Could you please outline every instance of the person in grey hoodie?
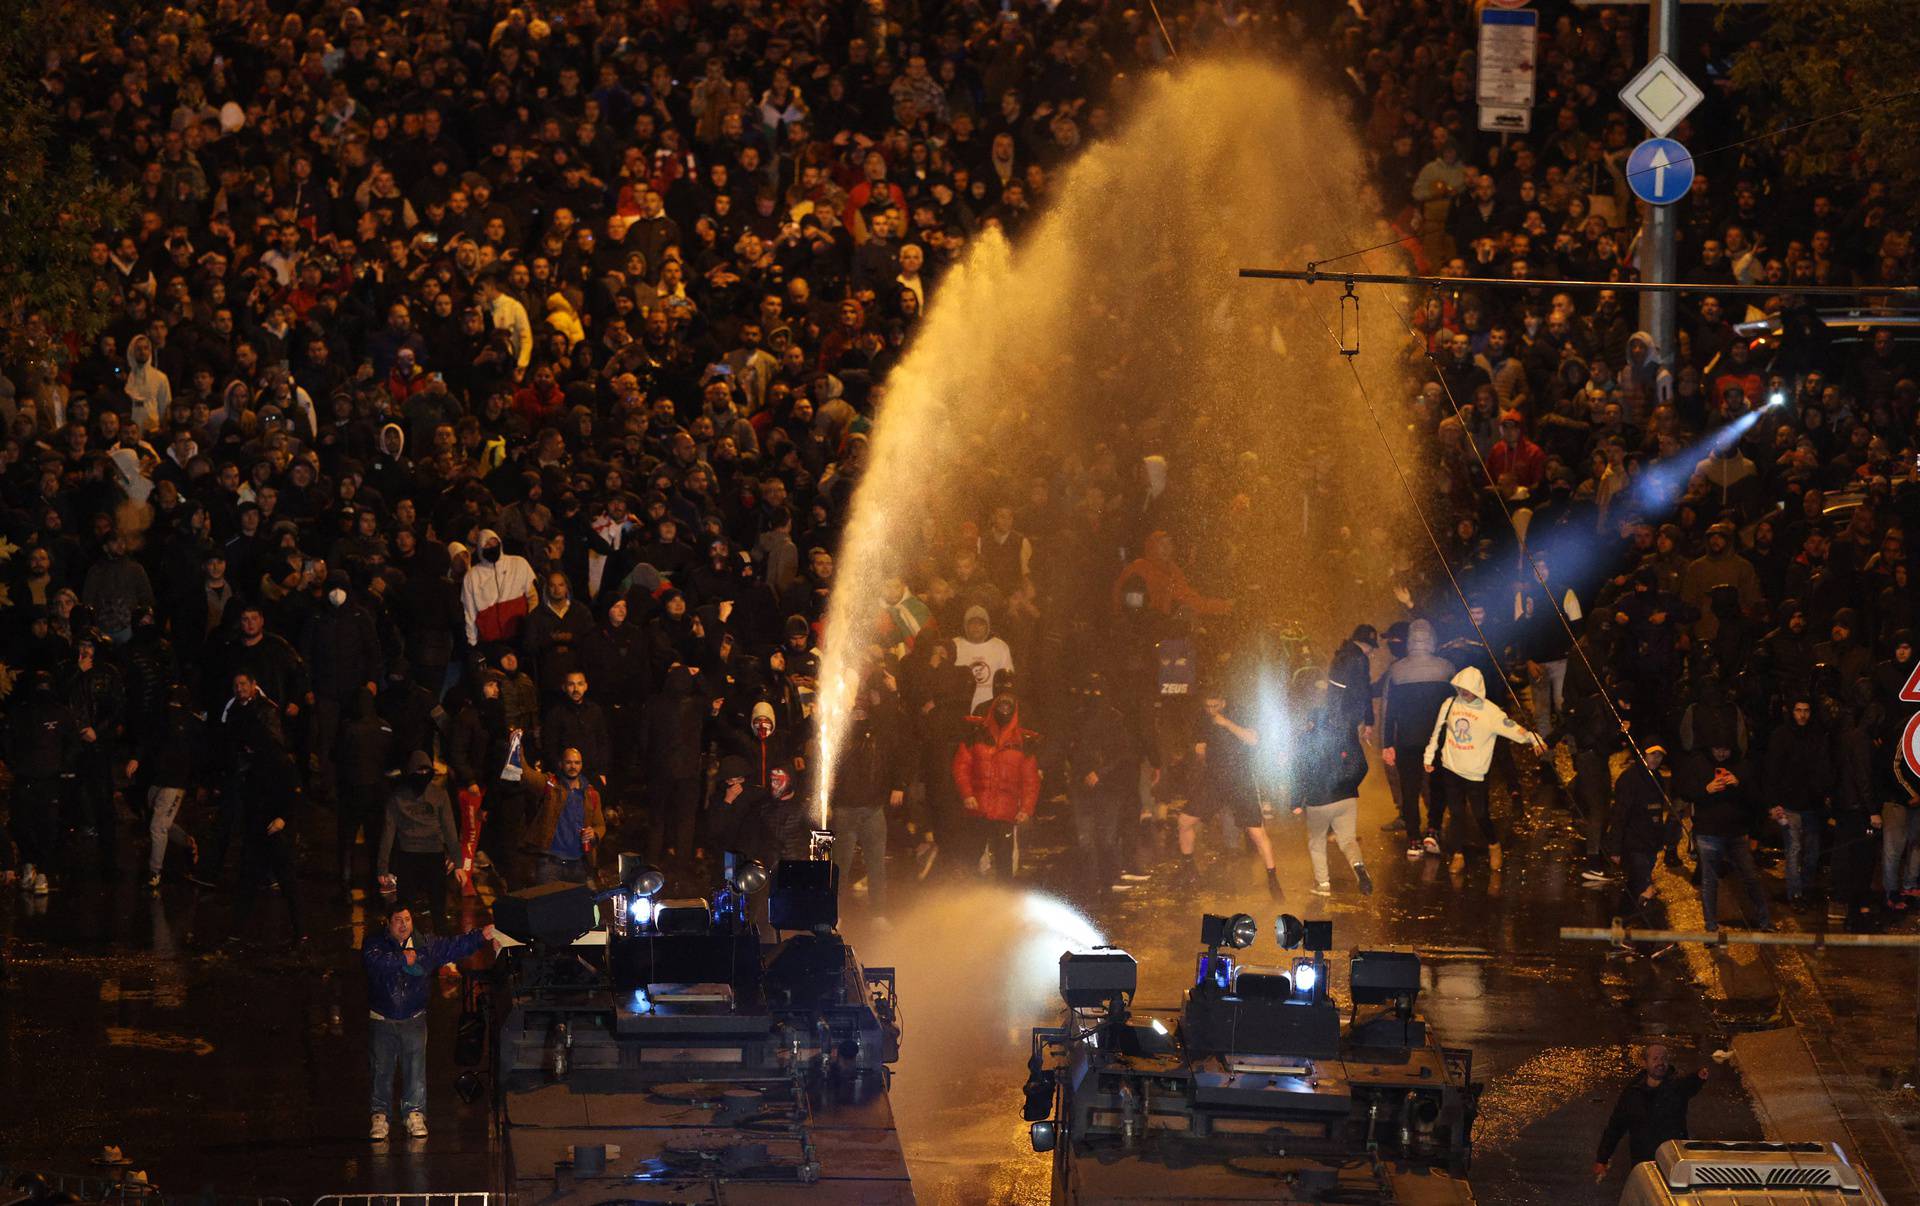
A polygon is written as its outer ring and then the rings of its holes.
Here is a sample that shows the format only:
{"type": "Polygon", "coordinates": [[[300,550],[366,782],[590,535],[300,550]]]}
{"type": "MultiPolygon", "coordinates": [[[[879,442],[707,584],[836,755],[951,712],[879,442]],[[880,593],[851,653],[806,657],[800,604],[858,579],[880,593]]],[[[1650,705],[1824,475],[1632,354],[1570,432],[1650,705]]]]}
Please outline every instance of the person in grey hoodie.
{"type": "Polygon", "coordinates": [[[405,774],[387,798],[385,830],[381,840],[378,868],[381,884],[395,892],[396,907],[406,908],[436,919],[445,879],[454,866],[460,849],[451,801],[443,785],[436,782],[434,762],[425,751],[415,750],[409,757],[405,774]]]}
{"type": "Polygon", "coordinates": [[[1405,656],[1393,663],[1384,675],[1382,685],[1383,710],[1380,741],[1382,757],[1390,775],[1398,777],[1400,813],[1407,837],[1406,854],[1410,859],[1440,852],[1439,834],[1443,825],[1443,803],[1432,791],[1422,756],[1442,706],[1455,694],[1451,681],[1457,667],[1435,653],[1436,637],[1430,621],[1415,618],[1408,626],[1405,656]],[[1427,800],[1427,825],[1420,826],[1420,803],[1423,793],[1427,800]]]}

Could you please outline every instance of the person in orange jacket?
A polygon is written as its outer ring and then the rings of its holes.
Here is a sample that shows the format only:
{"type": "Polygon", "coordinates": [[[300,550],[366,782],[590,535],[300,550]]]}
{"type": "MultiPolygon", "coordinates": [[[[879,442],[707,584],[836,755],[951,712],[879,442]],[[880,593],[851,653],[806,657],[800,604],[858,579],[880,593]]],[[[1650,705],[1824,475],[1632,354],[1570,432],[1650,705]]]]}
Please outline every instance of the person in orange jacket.
{"type": "Polygon", "coordinates": [[[1013,877],[1016,827],[1030,820],[1039,797],[1040,774],[1034,749],[1039,735],[1020,726],[1017,700],[1010,690],[1001,690],[983,715],[966,717],[966,738],[953,755],[952,776],[966,811],[978,820],[981,841],[992,854],[994,873],[1003,880],[1013,877]]]}

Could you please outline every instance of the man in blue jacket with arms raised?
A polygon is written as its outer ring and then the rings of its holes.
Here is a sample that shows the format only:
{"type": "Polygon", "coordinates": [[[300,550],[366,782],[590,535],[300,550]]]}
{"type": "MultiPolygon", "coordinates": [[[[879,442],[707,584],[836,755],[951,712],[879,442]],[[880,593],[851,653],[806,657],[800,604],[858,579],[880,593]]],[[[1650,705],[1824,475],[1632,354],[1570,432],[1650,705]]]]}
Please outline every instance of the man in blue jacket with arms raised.
{"type": "Polygon", "coordinates": [[[369,935],[362,949],[371,1019],[370,1046],[372,1079],[370,1139],[378,1141],[388,1138],[391,1098],[396,1068],[403,1077],[401,1109],[408,1138],[425,1138],[425,1080],[426,1012],[434,974],[439,967],[464,959],[495,938],[492,925],[447,939],[414,933],[411,913],[403,907],[393,910],[380,932],[369,935]]]}

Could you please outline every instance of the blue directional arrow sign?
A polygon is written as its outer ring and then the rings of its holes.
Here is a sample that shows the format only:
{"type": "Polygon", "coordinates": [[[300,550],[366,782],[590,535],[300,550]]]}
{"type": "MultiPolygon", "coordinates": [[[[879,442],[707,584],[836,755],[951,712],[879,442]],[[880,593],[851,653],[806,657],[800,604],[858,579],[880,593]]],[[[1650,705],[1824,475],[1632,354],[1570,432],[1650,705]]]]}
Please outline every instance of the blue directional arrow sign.
{"type": "Polygon", "coordinates": [[[1628,157],[1625,170],[1630,189],[1640,199],[1653,205],[1669,205],[1685,197],[1695,177],[1695,165],[1690,152],[1678,141],[1666,138],[1650,138],[1640,143],[1628,157]]]}

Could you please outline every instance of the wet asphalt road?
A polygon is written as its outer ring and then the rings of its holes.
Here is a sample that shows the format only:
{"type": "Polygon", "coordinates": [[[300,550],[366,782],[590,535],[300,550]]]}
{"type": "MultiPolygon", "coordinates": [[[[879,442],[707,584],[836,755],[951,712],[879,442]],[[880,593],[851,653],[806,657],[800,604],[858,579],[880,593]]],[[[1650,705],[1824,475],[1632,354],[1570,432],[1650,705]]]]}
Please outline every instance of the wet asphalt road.
{"type": "MultiPolygon", "coordinates": [[[[377,1149],[366,1141],[366,1009],[356,953],[366,922],[365,905],[328,901],[316,858],[301,887],[314,914],[312,952],[291,956],[278,943],[228,944],[231,897],[170,884],[157,899],[128,882],[111,892],[84,883],[37,902],[13,894],[0,902],[0,939],[8,961],[0,1003],[0,1165],[87,1173],[102,1143],[117,1144],[165,1190],[257,1194],[304,1202],[329,1191],[490,1188],[495,1164],[485,1104],[463,1105],[452,1089],[453,981],[435,1001],[430,1046],[429,1140],[377,1149]]],[[[1688,1071],[1736,1029],[1765,1022],[1772,1004],[1703,991],[1716,970],[1684,951],[1653,961],[1626,961],[1597,944],[1561,943],[1558,926],[1606,922],[1606,895],[1580,886],[1569,819],[1555,812],[1513,818],[1506,869],[1496,876],[1479,864],[1452,878],[1437,859],[1406,860],[1399,835],[1379,832],[1391,811],[1377,770],[1363,795],[1361,835],[1379,892],[1363,900],[1334,853],[1336,896],[1312,899],[1302,834],[1288,818],[1272,823],[1290,913],[1334,920],[1337,948],[1410,944],[1425,954],[1432,986],[1422,1006],[1447,1043],[1474,1049],[1476,1075],[1485,1082],[1473,1182],[1481,1202],[1612,1203],[1622,1170],[1596,1188],[1589,1177],[1593,1147],[1635,1042],[1661,1037],[1688,1071]]],[[[1251,911],[1264,922],[1250,961],[1280,961],[1271,939],[1272,904],[1250,856],[1233,848],[1206,867],[1203,891],[1174,900],[1165,875],[1111,901],[1073,901],[1068,826],[1042,812],[1017,890],[936,878],[900,889],[890,928],[847,922],[865,963],[898,965],[907,1033],[893,1098],[922,1202],[1044,1202],[1047,1165],[1028,1151],[1018,1109],[1028,1026],[1052,1021],[1054,960],[1065,944],[1099,938],[1131,949],[1142,963],[1142,1002],[1174,1002],[1192,966],[1201,911],[1251,911]]],[[[1694,1107],[1695,1135],[1756,1136],[1759,1126],[1735,1075],[1719,1072],[1694,1107]]],[[[267,938],[285,934],[280,910],[267,900],[256,914],[267,938]]],[[[309,850],[330,851],[330,833],[307,834],[309,850]]]]}

